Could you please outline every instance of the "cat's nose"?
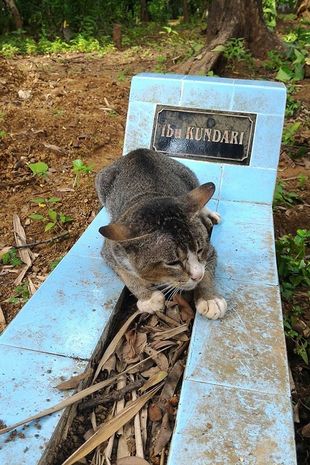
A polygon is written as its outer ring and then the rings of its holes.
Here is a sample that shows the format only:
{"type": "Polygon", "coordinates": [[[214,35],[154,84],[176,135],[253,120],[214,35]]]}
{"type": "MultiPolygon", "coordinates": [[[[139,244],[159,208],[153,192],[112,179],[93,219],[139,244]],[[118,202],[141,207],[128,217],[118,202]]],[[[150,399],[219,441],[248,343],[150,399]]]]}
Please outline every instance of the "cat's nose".
{"type": "Polygon", "coordinates": [[[203,275],[203,273],[193,273],[195,274],[191,274],[191,278],[193,281],[198,282],[202,279],[203,275]]]}

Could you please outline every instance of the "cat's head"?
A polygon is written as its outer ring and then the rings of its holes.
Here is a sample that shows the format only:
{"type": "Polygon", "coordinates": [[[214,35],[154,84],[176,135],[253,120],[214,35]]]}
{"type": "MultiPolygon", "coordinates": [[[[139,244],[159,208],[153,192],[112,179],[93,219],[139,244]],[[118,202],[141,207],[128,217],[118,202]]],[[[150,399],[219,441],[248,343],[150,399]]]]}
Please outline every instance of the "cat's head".
{"type": "Polygon", "coordinates": [[[141,202],[130,209],[121,217],[118,223],[112,223],[99,229],[102,235],[113,242],[112,252],[117,263],[132,274],[143,279],[152,284],[181,289],[192,290],[202,279],[210,259],[215,258],[210,256],[208,231],[201,220],[199,215],[203,207],[213,195],[215,188],[214,183],[206,183],[181,197],[157,198],[141,202]]]}

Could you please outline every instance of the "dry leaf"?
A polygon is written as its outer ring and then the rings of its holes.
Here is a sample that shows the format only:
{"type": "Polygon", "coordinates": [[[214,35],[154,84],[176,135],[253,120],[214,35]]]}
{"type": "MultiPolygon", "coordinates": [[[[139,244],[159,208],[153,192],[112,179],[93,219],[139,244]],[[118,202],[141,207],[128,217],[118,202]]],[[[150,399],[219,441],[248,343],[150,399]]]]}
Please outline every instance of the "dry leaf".
{"type": "Polygon", "coordinates": [[[36,288],[33,282],[29,276],[28,278],[28,286],[30,294],[32,295],[36,292],[36,288]]]}
{"type": "Polygon", "coordinates": [[[160,349],[165,348],[165,349],[173,346],[176,345],[176,342],[172,341],[162,341],[158,340],[151,343],[151,347],[156,350],[160,349]]]}
{"type": "Polygon", "coordinates": [[[129,457],[125,457],[119,460],[117,460],[116,465],[150,465],[150,463],[144,459],[134,456],[127,456],[129,457]]]}
{"type": "Polygon", "coordinates": [[[172,434],[172,431],[170,425],[168,412],[163,417],[161,428],[154,447],[154,454],[155,456],[161,453],[161,452],[167,444],[169,441],[172,434]]]}
{"type": "Polygon", "coordinates": [[[153,376],[159,372],[160,372],[160,370],[158,366],[152,367],[151,368],[147,370],[142,372],[141,375],[146,378],[149,378],[153,376]]]}
{"type": "Polygon", "coordinates": [[[182,361],[178,360],[180,361],[177,361],[168,375],[163,389],[160,396],[159,403],[160,406],[164,405],[173,395],[177,386],[178,383],[182,375],[184,368],[182,361]]]}
{"type": "MultiPolygon", "coordinates": [[[[140,416],[139,412],[135,415],[134,420],[135,441],[136,451],[136,456],[141,457],[139,458],[144,458],[144,453],[142,437],[141,430],[140,416]]],[[[132,394],[132,399],[135,401],[137,397],[135,391],[133,391],[132,394]]],[[[134,378],[132,374],[131,377],[134,381],[134,378]]]]}
{"type": "MultiPolygon", "coordinates": [[[[14,285],[18,286],[22,281],[26,273],[31,266],[32,265],[32,261],[35,257],[33,253],[31,252],[29,248],[19,248],[18,252],[21,259],[26,265],[15,280],[14,285]]],[[[19,216],[17,214],[13,214],[13,225],[15,241],[18,246],[26,244],[26,235],[24,229],[21,224],[19,216]]]]}
{"type": "Polygon", "coordinates": [[[147,406],[144,406],[140,413],[141,431],[143,443],[143,447],[145,448],[146,447],[147,437],[147,427],[148,411],[147,406]]]}
{"type": "Polygon", "coordinates": [[[165,340],[180,334],[188,330],[188,328],[187,324],[182,324],[184,325],[179,325],[178,327],[172,328],[171,329],[160,332],[155,333],[154,337],[157,338],[159,338],[161,340],[165,340]]]}
{"type": "Polygon", "coordinates": [[[110,376],[111,371],[115,371],[116,363],[116,355],[114,354],[113,353],[107,361],[102,368],[102,371],[107,371],[110,376]]]}
{"type": "Polygon", "coordinates": [[[63,391],[77,388],[79,384],[82,380],[86,379],[92,375],[93,371],[90,367],[87,371],[79,375],[71,377],[70,379],[61,383],[56,386],[56,388],[63,391]]]}
{"type": "Polygon", "coordinates": [[[309,423],[303,427],[301,433],[302,433],[303,437],[310,438],[310,423],[309,423]]]}
{"type": "Polygon", "coordinates": [[[102,368],[106,362],[115,351],[116,348],[119,342],[123,336],[126,332],[131,323],[132,323],[137,316],[141,315],[141,311],[136,311],[126,322],[120,329],[111,342],[102,357],[99,363],[98,364],[94,377],[94,381],[95,381],[99,374],[102,368]]]}
{"type": "Polygon", "coordinates": [[[137,362],[139,359],[139,355],[142,353],[147,342],[147,336],[145,333],[137,332],[136,330],[132,330],[125,333],[126,341],[122,348],[122,352],[121,356],[124,361],[128,364],[137,362]]]}
{"type": "Polygon", "coordinates": [[[160,408],[157,404],[151,404],[149,407],[148,411],[150,420],[153,422],[157,422],[161,420],[162,418],[162,412],[160,408]]]}
{"type": "Polygon", "coordinates": [[[61,154],[66,153],[66,151],[62,148],[58,146],[51,144],[47,143],[43,143],[44,147],[54,152],[61,154]]]}
{"type": "Polygon", "coordinates": [[[108,439],[117,431],[135,416],[137,412],[139,412],[146,402],[151,399],[154,395],[161,387],[161,384],[150,391],[146,393],[128,405],[125,409],[110,420],[102,424],[93,436],[75,451],[62,465],[70,465],[74,464],[79,460],[91,452],[100,444],[101,444],[108,439]]]}
{"type": "Polygon", "coordinates": [[[166,378],[168,374],[166,371],[160,371],[147,380],[144,385],[139,389],[140,392],[144,392],[151,387],[158,384],[166,378]]]}
{"type": "Polygon", "coordinates": [[[195,315],[195,313],[192,308],[189,304],[180,294],[175,294],[174,299],[178,305],[179,307],[182,320],[187,322],[193,320],[195,315]]]}
{"type": "Polygon", "coordinates": [[[6,322],[2,309],[0,305],[0,332],[1,332],[5,329],[6,325],[6,322]]]}
{"type": "Polygon", "coordinates": [[[144,350],[145,353],[150,356],[162,371],[168,371],[169,365],[169,363],[167,357],[162,353],[158,352],[150,347],[148,346],[146,346],[144,350]]]}

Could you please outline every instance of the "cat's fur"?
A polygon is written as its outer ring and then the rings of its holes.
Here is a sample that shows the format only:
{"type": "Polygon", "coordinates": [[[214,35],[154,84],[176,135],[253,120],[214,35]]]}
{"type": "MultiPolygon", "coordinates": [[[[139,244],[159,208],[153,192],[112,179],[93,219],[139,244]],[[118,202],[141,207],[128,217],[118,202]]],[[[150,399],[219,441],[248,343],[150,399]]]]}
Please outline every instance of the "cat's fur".
{"type": "Polygon", "coordinates": [[[215,187],[213,183],[207,183],[199,187],[198,181],[193,172],[182,164],[165,155],[145,149],[138,149],[121,158],[97,174],[96,187],[100,201],[109,211],[112,223],[100,228],[101,234],[106,237],[102,253],[105,260],[120,277],[138,300],[138,308],[142,311],[157,311],[163,309],[165,300],[164,293],[176,289],[194,290],[195,301],[198,312],[212,319],[220,318],[225,314],[227,306],[224,299],[216,295],[213,284],[213,278],[216,261],[216,253],[209,241],[207,228],[211,218],[213,223],[219,221],[219,215],[203,207],[214,193],[215,187]]]}

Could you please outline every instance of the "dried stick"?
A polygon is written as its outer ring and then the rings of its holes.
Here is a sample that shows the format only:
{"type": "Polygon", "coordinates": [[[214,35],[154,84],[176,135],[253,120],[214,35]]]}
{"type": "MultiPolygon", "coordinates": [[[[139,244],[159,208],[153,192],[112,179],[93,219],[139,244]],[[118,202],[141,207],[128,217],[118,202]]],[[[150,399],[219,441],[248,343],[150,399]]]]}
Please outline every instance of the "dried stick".
{"type": "MultiPolygon", "coordinates": [[[[141,432],[140,415],[140,411],[135,415],[134,420],[135,439],[136,449],[136,456],[139,457],[144,458],[144,454],[142,437],[141,432]]],[[[133,401],[135,401],[137,397],[136,395],[136,391],[132,391],[132,397],[133,401]]]]}
{"type": "Polygon", "coordinates": [[[17,249],[33,247],[42,244],[47,243],[58,240],[70,234],[68,231],[65,231],[60,234],[49,239],[38,241],[31,243],[19,245],[17,245],[11,246],[17,249]]]}
{"type": "Polygon", "coordinates": [[[82,412],[83,411],[93,408],[100,404],[106,404],[115,401],[119,401],[123,399],[126,394],[134,390],[140,388],[144,384],[144,380],[139,380],[127,385],[120,389],[112,392],[105,396],[96,396],[92,399],[89,400],[82,403],[78,406],[78,410],[82,412]]]}

